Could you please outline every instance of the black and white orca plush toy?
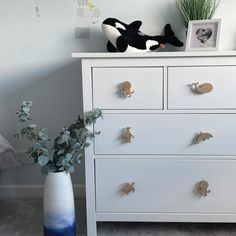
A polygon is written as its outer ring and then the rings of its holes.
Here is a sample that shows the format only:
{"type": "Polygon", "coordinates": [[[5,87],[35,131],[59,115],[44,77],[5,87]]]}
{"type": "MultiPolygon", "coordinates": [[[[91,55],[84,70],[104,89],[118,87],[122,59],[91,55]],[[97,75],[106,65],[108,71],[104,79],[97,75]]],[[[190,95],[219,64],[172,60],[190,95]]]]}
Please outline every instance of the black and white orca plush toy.
{"type": "Polygon", "coordinates": [[[164,35],[150,36],[143,33],[139,30],[142,24],[142,21],[135,21],[128,25],[114,18],[109,18],[103,21],[102,28],[104,33],[107,39],[109,40],[107,44],[107,48],[109,52],[129,52],[133,53],[138,52],[146,52],[155,51],[159,48],[164,48],[166,44],[170,44],[178,47],[182,47],[184,45],[175,35],[169,23],[166,25],[164,31],[164,35]]]}

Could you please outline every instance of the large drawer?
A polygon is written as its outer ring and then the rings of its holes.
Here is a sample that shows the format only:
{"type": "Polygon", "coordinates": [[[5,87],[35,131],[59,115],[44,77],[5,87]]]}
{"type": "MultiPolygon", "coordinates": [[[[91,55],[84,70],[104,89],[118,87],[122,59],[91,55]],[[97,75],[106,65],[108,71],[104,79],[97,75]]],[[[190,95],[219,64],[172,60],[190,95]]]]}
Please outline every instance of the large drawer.
{"type": "Polygon", "coordinates": [[[100,135],[96,136],[95,143],[95,154],[152,154],[175,155],[236,155],[236,114],[104,114],[104,118],[98,121],[95,127],[95,131],[101,131],[100,135]],[[196,144],[197,139],[202,131],[203,134],[207,133],[213,136],[206,140],[196,144]],[[129,133],[134,136],[130,138],[130,144],[124,137],[129,133]]]}
{"type": "Polygon", "coordinates": [[[93,68],[92,79],[93,77],[93,106],[102,109],[163,109],[163,67],[125,67],[123,68],[93,68]],[[130,83],[130,89],[128,84],[123,91],[126,93],[122,93],[122,86],[125,86],[125,82],[130,83]]]}
{"type": "Polygon", "coordinates": [[[236,66],[207,66],[203,67],[168,67],[168,109],[236,109],[236,95],[235,91],[236,85],[236,66]],[[207,89],[200,89],[200,92],[207,92],[205,93],[199,93],[192,84],[199,83],[197,86],[210,83],[213,87],[212,92],[207,89]]]}
{"type": "Polygon", "coordinates": [[[196,160],[192,161],[184,160],[162,160],[148,159],[144,160],[138,159],[134,160],[130,159],[123,160],[115,159],[98,159],[96,162],[96,212],[130,213],[134,212],[141,213],[149,213],[153,212],[160,213],[213,213],[217,214],[228,213],[236,214],[236,192],[235,188],[236,170],[236,161],[202,161],[196,160]],[[201,195],[198,191],[199,184],[202,180],[207,181],[209,186],[206,190],[211,192],[205,196],[201,195]],[[126,194],[122,191],[125,183],[131,184],[131,192],[126,194]],[[134,187],[134,193],[132,190],[134,187]]]}

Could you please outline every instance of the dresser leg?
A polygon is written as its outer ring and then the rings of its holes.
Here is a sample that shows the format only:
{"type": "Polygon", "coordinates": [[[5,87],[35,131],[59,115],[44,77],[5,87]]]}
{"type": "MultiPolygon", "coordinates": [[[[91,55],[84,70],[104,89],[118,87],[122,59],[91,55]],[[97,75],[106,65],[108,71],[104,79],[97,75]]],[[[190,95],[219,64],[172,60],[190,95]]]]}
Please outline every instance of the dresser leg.
{"type": "Polygon", "coordinates": [[[96,221],[90,221],[92,220],[88,221],[88,216],[87,218],[87,236],[97,236],[97,225],[96,221]]]}
{"type": "MultiPolygon", "coordinates": [[[[94,204],[92,204],[89,200],[89,196],[88,199],[86,199],[86,207],[87,223],[87,236],[97,236],[97,227],[96,216],[95,211],[94,204]]],[[[89,186],[86,187],[89,188],[89,186]]],[[[90,195],[86,195],[88,196],[90,195]]]]}
{"type": "Polygon", "coordinates": [[[87,157],[85,161],[85,165],[86,179],[85,177],[86,185],[86,205],[87,223],[87,236],[96,236],[97,234],[96,212],[95,201],[95,161],[92,157],[92,153],[87,150],[86,149],[85,154],[87,157]]]}

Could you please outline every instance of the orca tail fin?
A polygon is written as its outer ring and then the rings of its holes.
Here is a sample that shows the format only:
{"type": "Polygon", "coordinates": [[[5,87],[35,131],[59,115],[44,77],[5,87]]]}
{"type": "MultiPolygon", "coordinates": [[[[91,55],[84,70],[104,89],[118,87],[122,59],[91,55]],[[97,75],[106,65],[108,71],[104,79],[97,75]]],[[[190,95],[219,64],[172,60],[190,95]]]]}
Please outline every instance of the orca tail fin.
{"type": "Polygon", "coordinates": [[[170,24],[167,24],[165,27],[164,31],[166,42],[170,44],[178,47],[181,47],[185,44],[179,40],[175,35],[174,31],[172,29],[170,24]]]}

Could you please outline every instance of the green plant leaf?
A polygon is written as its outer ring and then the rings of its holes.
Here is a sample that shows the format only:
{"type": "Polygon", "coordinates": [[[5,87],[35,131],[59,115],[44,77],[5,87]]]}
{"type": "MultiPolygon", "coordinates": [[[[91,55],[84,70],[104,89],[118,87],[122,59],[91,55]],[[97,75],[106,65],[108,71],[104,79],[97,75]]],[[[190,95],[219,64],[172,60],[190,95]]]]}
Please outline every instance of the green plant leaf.
{"type": "Polygon", "coordinates": [[[77,155],[77,163],[80,164],[81,164],[81,159],[83,155],[81,153],[77,155]]]}
{"type": "Polygon", "coordinates": [[[32,106],[33,102],[32,104],[32,101],[23,101],[22,106],[32,106]]]}
{"type": "Polygon", "coordinates": [[[183,22],[187,29],[189,21],[194,20],[198,20],[211,19],[221,2],[221,0],[177,0],[177,5],[180,12],[182,16],[183,22]]]}
{"type": "Polygon", "coordinates": [[[37,125],[36,124],[32,124],[32,123],[28,125],[28,129],[29,128],[33,129],[37,127],[37,125]]]}
{"type": "Polygon", "coordinates": [[[38,149],[42,148],[42,143],[38,142],[37,142],[34,144],[34,148],[37,149],[38,149]]]}
{"type": "Polygon", "coordinates": [[[22,112],[23,110],[28,116],[29,114],[30,108],[27,106],[23,106],[22,108],[22,112]]]}
{"type": "Polygon", "coordinates": [[[42,167],[41,169],[41,173],[44,175],[46,175],[50,172],[56,172],[57,170],[57,169],[54,164],[50,163],[48,163],[48,164],[42,167]]]}
{"type": "Polygon", "coordinates": [[[42,155],[38,157],[38,164],[42,167],[46,165],[47,165],[47,164],[49,161],[49,157],[48,156],[44,156],[42,155]]]}
{"type": "MultiPolygon", "coordinates": [[[[78,119],[69,126],[69,128],[64,127],[58,136],[54,140],[53,147],[49,148],[47,146],[47,142],[50,141],[45,128],[42,129],[38,128],[36,124],[28,122],[33,119],[31,119],[30,113],[32,102],[28,101],[29,102],[24,101],[19,111],[16,112],[18,119],[18,124],[22,126],[20,133],[23,138],[31,140],[34,144],[28,150],[35,163],[37,163],[41,166],[41,170],[42,174],[46,174],[49,172],[68,171],[73,172],[75,164],[80,163],[81,154],[75,156],[74,154],[78,152],[80,149],[85,148],[89,146],[89,141],[94,138],[97,133],[89,130],[87,126],[95,123],[98,118],[103,116],[101,110],[97,109],[92,110],[85,120],[80,116],[78,116],[78,119]],[[49,156],[52,155],[51,161],[49,156]],[[26,122],[26,125],[23,124],[26,122]]],[[[18,137],[18,134],[14,134],[14,137],[18,137]]]]}
{"type": "Polygon", "coordinates": [[[57,154],[60,155],[64,153],[65,151],[65,149],[61,149],[57,151],[57,154]]]}
{"type": "Polygon", "coordinates": [[[78,150],[81,146],[82,145],[78,142],[76,142],[73,146],[73,150],[78,150]]]}
{"type": "Polygon", "coordinates": [[[49,140],[47,133],[46,135],[46,130],[45,129],[41,129],[38,134],[40,139],[44,141],[48,141],[48,138],[49,140]]]}
{"type": "Polygon", "coordinates": [[[69,168],[69,172],[72,173],[74,172],[75,168],[73,165],[70,165],[69,168]]]}
{"type": "Polygon", "coordinates": [[[67,161],[70,161],[72,159],[73,155],[71,153],[67,153],[65,157],[67,161]]]}
{"type": "Polygon", "coordinates": [[[40,148],[40,149],[42,152],[44,156],[48,156],[49,155],[49,151],[45,148],[41,147],[43,148],[40,148]]]}

